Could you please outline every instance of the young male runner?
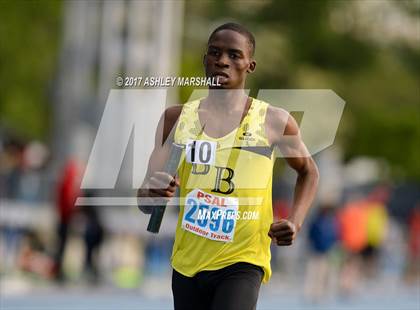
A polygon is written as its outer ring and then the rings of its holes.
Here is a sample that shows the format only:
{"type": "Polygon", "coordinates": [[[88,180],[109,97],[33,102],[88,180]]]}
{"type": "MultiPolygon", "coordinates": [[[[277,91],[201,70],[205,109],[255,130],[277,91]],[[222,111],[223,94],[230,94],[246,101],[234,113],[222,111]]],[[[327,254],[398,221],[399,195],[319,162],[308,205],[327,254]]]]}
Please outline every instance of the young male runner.
{"type": "Polygon", "coordinates": [[[267,282],[271,276],[270,261],[270,244],[272,240],[281,246],[291,245],[302,224],[315,195],[318,178],[317,167],[300,139],[297,123],[284,110],[271,106],[264,102],[247,96],[244,90],[247,75],[255,70],[256,64],[254,58],[255,40],[252,34],[242,26],[234,23],[227,23],[216,28],[210,36],[203,61],[207,77],[218,77],[221,87],[210,87],[209,95],[205,98],[167,109],[159,122],[154,146],[145,180],[138,192],[138,197],[158,197],[168,200],[175,195],[176,187],[180,188],[180,210],[171,260],[173,269],[172,286],[175,309],[255,309],[261,282],[267,282]],[[286,161],[298,174],[290,217],[273,223],[271,193],[272,189],[273,147],[278,147],[287,156],[286,161]],[[173,142],[187,146],[185,159],[180,166],[177,178],[162,172],[173,142]]]}

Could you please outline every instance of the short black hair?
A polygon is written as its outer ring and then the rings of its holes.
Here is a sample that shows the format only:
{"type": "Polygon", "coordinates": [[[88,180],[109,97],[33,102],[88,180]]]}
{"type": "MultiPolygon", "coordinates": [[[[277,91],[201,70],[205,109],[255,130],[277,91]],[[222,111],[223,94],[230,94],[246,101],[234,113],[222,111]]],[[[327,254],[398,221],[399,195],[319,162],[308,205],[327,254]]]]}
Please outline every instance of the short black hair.
{"type": "Polygon", "coordinates": [[[256,45],[254,36],[248,29],[241,25],[236,23],[231,22],[227,23],[226,23],[219,26],[213,31],[209,37],[208,42],[210,42],[210,41],[216,33],[222,30],[231,30],[239,33],[245,36],[248,40],[250,46],[251,56],[253,56],[255,52],[256,45]]]}

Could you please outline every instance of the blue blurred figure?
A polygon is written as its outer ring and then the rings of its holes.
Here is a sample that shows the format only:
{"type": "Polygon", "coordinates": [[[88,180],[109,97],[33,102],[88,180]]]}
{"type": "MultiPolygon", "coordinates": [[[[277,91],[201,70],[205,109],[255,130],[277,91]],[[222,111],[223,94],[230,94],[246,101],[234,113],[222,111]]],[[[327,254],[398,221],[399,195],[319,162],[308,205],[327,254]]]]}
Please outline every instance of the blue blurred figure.
{"type": "Polygon", "coordinates": [[[338,239],[338,225],[336,217],[334,211],[334,207],[327,205],[325,205],[320,207],[318,214],[316,214],[309,228],[309,241],[312,249],[315,253],[320,254],[324,254],[328,252],[335,244],[338,239]]]}
{"type": "Polygon", "coordinates": [[[308,238],[310,249],[310,255],[308,261],[307,271],[305,285],[305,297],[312,302],[317,302],[326,301],[329,296],[327,295],[331,292],[332,282],[335,273],[333,269],[335,265],[330,262],[332,258],[331,255],[333,249],[339,237],[339,230],[338,223],[335,212],[335,207],[332,205],[326,204],[321,206],[309,226],[308,238]]]}

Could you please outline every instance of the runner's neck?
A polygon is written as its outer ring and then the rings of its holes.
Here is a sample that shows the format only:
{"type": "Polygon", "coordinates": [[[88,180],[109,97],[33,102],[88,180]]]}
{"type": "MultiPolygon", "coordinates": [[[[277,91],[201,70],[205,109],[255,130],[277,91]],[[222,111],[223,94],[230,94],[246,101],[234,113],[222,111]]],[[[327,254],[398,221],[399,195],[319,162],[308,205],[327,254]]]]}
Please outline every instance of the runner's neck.
{"type": "Polygon", "coordinates": [[[201,108],[205,109],[209,109],[215,112],[227,113],[239,110],[243,111],[246,107],[250,98],[247,95],[243,90],[210,90],[208,96],[202,101],[201,108]]]}

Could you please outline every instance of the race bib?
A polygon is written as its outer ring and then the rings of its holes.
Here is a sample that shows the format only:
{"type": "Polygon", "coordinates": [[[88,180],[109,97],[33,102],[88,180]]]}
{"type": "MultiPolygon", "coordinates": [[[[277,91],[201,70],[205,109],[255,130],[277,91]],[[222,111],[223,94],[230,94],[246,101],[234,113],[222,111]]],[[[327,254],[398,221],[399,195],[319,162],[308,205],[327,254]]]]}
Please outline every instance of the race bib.
{"type": "Polygon", "coordinates": [[[188,163],[197,164],[214,165],[215,161],[215,156],[217,145],[217,143],[212,141],[198,140],[194,140],[188,139],[186,146],[186,160],[188,163]]]}
{"type": "Polygon", "coordinates": [[[196,189],[187,194],[182,222],[182,228],[185,230],[208,239],[225,242],[231,242],[233,241],[238,211],[238,199],[233,197],[225,197],[213,195],[197,189],[196,189]]]}

